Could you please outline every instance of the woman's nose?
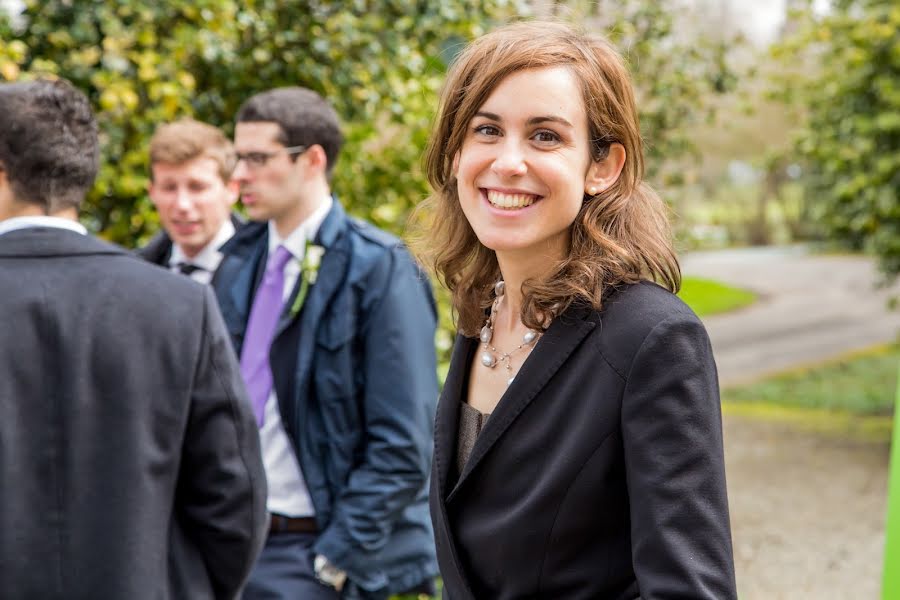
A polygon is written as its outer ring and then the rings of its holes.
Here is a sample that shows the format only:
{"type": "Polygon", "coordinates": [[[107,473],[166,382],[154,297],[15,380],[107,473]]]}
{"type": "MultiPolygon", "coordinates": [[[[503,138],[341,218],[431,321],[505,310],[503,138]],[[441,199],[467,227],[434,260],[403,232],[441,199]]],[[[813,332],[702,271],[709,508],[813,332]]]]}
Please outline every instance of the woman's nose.
{"type": "Polygon", "coordinates": [[[511,141],[499,145],[498,148],[499,153],[492,165],[492,169],[499,175],[507,177],[519,177],[523,175],[527,172],[527,167],[524,154],[518,144],[511,141]]]}

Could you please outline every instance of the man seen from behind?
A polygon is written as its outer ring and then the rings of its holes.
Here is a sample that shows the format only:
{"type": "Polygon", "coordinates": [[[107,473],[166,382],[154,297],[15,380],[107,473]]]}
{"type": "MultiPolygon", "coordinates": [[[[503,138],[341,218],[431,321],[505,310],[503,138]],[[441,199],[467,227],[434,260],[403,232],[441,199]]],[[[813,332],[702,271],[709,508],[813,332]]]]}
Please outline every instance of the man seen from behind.
{"type": "Polygon", "coordinates": [[[99,159],[97,126],[86,97],[65,81],[0,84],[0,329],[0,593],[4,599],[109,599],[235,598],[263,544],[266,523],[264,475],[255,423],[247,403],[236,360],[211,289],[144,263],[125,251],[91,237],[77,221],[78,207],[96,177],[99,159]],[[194,557],[181,573],[193,573],[193,581],[172,577],[169,562],[172,555],[194,557]],[[171,535],[176,521],[182,526],[178,537],[171,535]],[[172,545],[190,544],[188,551],[172,545]]]}

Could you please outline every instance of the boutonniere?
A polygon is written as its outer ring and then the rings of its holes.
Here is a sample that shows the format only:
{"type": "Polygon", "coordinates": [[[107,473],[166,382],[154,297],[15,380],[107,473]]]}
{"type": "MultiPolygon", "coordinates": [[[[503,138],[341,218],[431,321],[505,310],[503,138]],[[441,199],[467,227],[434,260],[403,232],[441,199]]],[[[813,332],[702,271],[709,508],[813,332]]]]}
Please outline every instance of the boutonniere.
{"type": "Polygon", "coordinates": [[[291,308],[290,314],[293,319],[300,311],[305,301],[310,286],[315,284],[322,257],[325,252],[325,248],[314,244],[307,239],[303,258],[299,261],[301,266],[300,275],[301,284],[296,298],[291,308]]]}

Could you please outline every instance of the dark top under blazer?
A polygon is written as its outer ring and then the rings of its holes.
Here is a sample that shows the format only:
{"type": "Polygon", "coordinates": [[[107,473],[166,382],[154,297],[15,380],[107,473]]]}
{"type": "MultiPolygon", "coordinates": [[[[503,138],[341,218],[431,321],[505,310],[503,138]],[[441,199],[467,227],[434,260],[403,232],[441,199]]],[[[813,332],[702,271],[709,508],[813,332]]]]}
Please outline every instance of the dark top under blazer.
{"type": "Polygon", "coordinates": [[[0,515],[0,595],[4,600],[101,599],[141,600],[234,598],[261,550],[266,535],[265,482],[256,425],[239,374],[237,363],[211,289],[143,262],[122,249],[70,231],[52,228],[29,228],[0,235],[0,515]],[[179,556],[177,576],[168,560],[179,556]]]}
{"type": "Polygon", "coordinates": [[[623,287],[609,296],[600,312],[574,306],[552,322],[488,420],[457,483],[452,480],[460,400],[465,398],[466,375],[479,343],[459,336],[437,413],[431,495],[431,508],[445,595],[453,600],[542,598],[551,599],[734,599],[736,595],[725,480],[717,373],[704,326],[684,303],[656,284],[647,282],[623,287]]]}

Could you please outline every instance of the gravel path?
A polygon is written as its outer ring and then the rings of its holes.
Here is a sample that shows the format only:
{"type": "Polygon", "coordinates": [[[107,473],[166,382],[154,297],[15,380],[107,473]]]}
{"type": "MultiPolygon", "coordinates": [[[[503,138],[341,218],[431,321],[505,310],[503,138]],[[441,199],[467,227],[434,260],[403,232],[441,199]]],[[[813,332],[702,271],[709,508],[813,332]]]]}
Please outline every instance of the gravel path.
{"type": "MultiPolygon", "coordinates": [[[[877,599],[881,583],[889,448],[887,443],[854,441],[798,429],[784,423],[727,415],[724,421],[727,471],[738,583],[741,600],[815,599],[877,599]]],[[[801,247],[739,250],[690,254],[682,261],[685,274],[707,277],[756,291],[762,297],[755,305],[731,314],[704,319],[713,343],[723,387],[751,380],[788,368],[813,363],[857,349],[895,339],[900,328],[900,313],[886,310],[886,298],[899,290],[872,290],[877,275],[871,261],[858,257],[807,255],[801,247]]]]}

